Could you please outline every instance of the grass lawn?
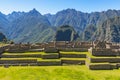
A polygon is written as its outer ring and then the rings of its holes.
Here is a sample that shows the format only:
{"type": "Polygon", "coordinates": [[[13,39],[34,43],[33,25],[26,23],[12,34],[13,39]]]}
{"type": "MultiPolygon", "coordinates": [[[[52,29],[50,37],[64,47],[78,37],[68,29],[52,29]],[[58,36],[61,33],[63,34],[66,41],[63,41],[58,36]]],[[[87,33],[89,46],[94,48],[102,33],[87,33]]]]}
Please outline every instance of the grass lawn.
{"type": "MultiPolygon", "coordinates": [[[[86,65],[82,66],[76,65],[69,66],[71,65],[67,66],[45,66],[31,67],[33,66],[23,67],[19,66],[19,67],[12,66],[8,68],[0,67],[0,80],[120,80],[120,69],[116,70],[89,70],[86,65]]],[[[88,52],[60,52],[63,54],[85,54],[90,55],[90,53],[88,52]]],[[[22,53],[17,53],[18,56],[19,55],[27,55],[32,53],[33,54],[43,54],[43,55],[46,53],[42,52],[28,52],[21,54],[22,53]]],[[[43,61],[47,61],[58,60],[58,61],[62,59],[67,59],[65,60],[69,59],[69,58],[53,59],[48,59],[42,60],[44,59],[38,58],[34,58],[37,59],[39,61],[43,60],[43,61]]],[[[3,60],[7,60],[5,59],[9,60],[14,59],[12,58],[0,58],[3,60]]],[[[4,55],[16,55],[16,54],[8,53],[4,53],[4,55]]],[[[33,58],[19,58],[22,59],[35,59],[33,58]]],[[[76,61],[76,58],[70,58],[70,59],[74,60],[75,59],[76,61]]],[[[80,60],[84,58],[80,58],[79,60],[80,60]]],[[[17,58],[13,58],[15,59],[17,59],[17,58]]]]}
{"type": "Polygon", "coordinates": [[[90,70],[85,66],[45,66],[41,67],[10,67],[8,68],[0,67],[0,80],[120,80],[120,70],[100,70],[96,71],[94,70],[90,70]]]}
{"type": "Polygon", "coordinates": [[[73,51],[69,52],[60,51],[61,54],[88,54],[90,52],[73,52],[75,51],[71,52],[73,51]]]}
{"type": "Polygon", "coordinates": [[[19,53],[10,53],[6,52],[2,54],[7,55],[23,55],[36,54],[45,54],[45,52],[31,52],[19,53]]]}

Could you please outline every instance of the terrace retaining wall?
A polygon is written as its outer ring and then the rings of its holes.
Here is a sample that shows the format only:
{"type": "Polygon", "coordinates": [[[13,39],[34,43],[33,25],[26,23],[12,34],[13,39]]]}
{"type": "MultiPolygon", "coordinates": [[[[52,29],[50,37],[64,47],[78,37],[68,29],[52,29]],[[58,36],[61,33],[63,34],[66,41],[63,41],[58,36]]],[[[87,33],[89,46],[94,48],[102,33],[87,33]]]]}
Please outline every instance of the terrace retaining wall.
{"type": "Polygon", "coordinates": [[[71,60],[63,59],[61,60],[62,64],[72,64],[81,65],[85,65],[85,60],[71,60]]]}
{"type": "Polygon", "coordinates": [[[24,60],[20,59],[21,60],[17,59],[19,60],[0,60],[0,64],[9,64],[22,63],[36,63],[37,61],[37,59],[22,59],[24,60]]]}
{"type": "Polygon", "coordinates": [[[21,58],[30,57],[41,58],[41,54],[32,54],[26,55],[28,54],[22,55],[10,55],[6,54],[8,55],[1,55],[0,57],[5,58],[21,58]]]}
{"type": "Polygon", "coordinates": [[[66,58],[86,58],[86,54],[74,54],[72,53],[68,54],[62,53],[64,54],[60,53],[60,57],[63,58],[61,57],[66,58]]]}
{"type": "Polygon", "coordinates": [[[57,66],[61,65],[61,61],[38,61],[37,64],[39,66],[57,66]]]}
{"type": "Polygon", "coordinates": [[[53,53],[55,54],[49,53],[47,54],[42,54],[41,58],[42,56],[42,59],[59,59],[59,57],[60,59],[59,54],[55,53],[57,54],[53,53]]]}
{"type": "Polygon", "coordinates": [[[89,65],[89,69],[94,70],[109,70],[116,69],[116,65],[106,64],[96,64],[92,65],[89,65]]]}
{"type": "Polygon", "coordinates": [[[88,51],[88,48],[58,48],[58,50],[63,51],[69,52],[72,51],[80,52],[84,52],[88,51]]]}
{"type": "Polygon", "coordinates": [[[90,58],[90,62],[93,63],[99,63],[102,62],[100,63],[104,62],[115,63],[119,63],[120,62],[120,58],[90,58]]]}

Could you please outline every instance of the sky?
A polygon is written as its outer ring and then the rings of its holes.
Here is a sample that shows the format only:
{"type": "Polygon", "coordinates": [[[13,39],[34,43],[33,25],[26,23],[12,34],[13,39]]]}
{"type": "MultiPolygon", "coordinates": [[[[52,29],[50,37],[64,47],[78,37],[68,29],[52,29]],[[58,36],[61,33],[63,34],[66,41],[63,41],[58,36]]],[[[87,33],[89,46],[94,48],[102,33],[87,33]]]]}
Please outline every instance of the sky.
{"type": "Polygon", "coordinates": [[[33,9],[33,8],[37,8],[35,9],[38,10],[41,14],[45,14],[49,13],[54,14],[57,12],[62,10],[65,9],[69,8],[78,10],[79,11],[91,13],[89,12],[96,12],[105,11],[109,9],[113,9],[120,10],[120,0],[0,0],[0,12],[5,13],[3,14],[8,14],[14,11],[22,11],[27,12],[33,9]]]}

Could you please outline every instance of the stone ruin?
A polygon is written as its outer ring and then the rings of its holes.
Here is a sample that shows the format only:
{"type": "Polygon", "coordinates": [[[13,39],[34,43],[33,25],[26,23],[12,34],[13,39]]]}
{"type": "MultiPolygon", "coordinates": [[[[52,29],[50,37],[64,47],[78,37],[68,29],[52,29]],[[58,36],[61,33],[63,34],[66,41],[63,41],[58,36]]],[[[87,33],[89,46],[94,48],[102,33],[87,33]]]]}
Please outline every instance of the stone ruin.
{"type": "Polygon", "coordinates": [[[93,42],[93,47],[92,47],[89,49],[88,50],[90,53],[88,57],[89,63],[88,61],[87,66],[90,68],[88,69],[97,70],[103,70],[104,69],[105,70],[116,69],[120,68],[120,66],[118,66],[120,62],[120,44],[119,43],[115,44],[117,43],[112,43],[101,41],[96,41],[98,42],[93,42]]]}
{"type": "Polygon", "coordinates": [[[0,60],[0,66],[4,66],[2,65],[8,66],[12,65],[13,66],[41,66],[56,65],[73,64],[81,65],[85,65],[86,64],[89,68],[90,69],[95,70],[99,70],[106,69],[104,70],[111,69],[116,69],[120,68],[120,44],[118,43],[112,43],[100,41],[92,42],[82,42],[76,41],[78,42],[64,41],[60,41],[56,42],[41,43],[31,44],[21,44],[23,43],[17,44],[13,44],[5,46],[0,48],[0,53],[1,53],[0,57],[3,58],[18,58],[17,60],[0,60]],[[5,52],[18,53],[23,53],[28,51],[32,52],[45,52],[49,54],[41,54],[17,55],[7,55],[1,54],[5,52]],[[69,52],[74,51],[78,53],[81,52],[88,52],[89,50],[89,54],[75,54],[71,53],[67,54],[63,54],[59,51],[64,51],[69,52]],[[42,61],[37,61],[37,59],[24,59],[19,60],[19,58],[22,58],[24,57],[26,58],[28,57],[41,58],[44,60],[42,61]],[[47,61],[44,59],[60,59],[56,61],[47,61]],[[76,58],[73,60],[70,58],[76,58]],[[65,59],[65,58],[69,58],[69,59],[65,59]],[[80,58],[82,59],[77,59],[80,58]],[[88,60],[85,60],[86,59],[88,60]]]}

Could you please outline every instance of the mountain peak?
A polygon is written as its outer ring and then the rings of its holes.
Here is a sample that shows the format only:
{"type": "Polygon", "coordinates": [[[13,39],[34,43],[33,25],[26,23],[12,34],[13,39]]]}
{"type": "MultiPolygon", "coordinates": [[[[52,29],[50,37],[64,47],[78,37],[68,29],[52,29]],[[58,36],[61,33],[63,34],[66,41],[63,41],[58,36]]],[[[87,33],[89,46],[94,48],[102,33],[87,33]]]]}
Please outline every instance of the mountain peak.
{"type": "Polygon", "coordinates": [[[67,9],[65,10],[67,11],[77,11],[74,9],[69,8],[67,9]]]}
{"type": "Polygon", "coordinates": [[[32,11],[37,11],[34,7],[32,11]]]}
{"type": "Polygon", "coordinates": [[[30,12],[34,12],[39,13],[34,7],[31,11],[30,9],[30,12]]]}
{"type": "Polygon", "coordinates": [[[58,12],[76,12],[76,10],[75,9],[67,8],[69,9],[65,9],[61,11],[58,12]]]}
{"type": "Polygon", "coordinates": [[[29,11],[30,14],[37,15],[42,15],[38,12],[40,11],[37,11],[34,7],[33,10],[29,11]]]}

